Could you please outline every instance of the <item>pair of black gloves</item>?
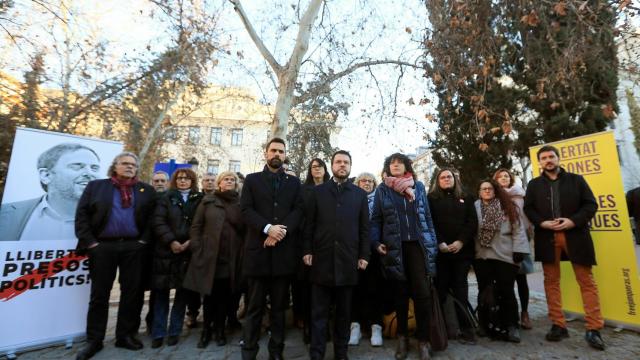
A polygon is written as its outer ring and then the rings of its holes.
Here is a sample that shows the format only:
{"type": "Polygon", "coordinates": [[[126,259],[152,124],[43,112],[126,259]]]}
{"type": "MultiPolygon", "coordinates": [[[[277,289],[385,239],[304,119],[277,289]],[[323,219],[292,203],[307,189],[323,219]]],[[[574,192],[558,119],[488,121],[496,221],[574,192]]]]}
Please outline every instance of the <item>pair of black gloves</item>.
{"type": "Polygon", "coordinates": [[[513,261],[516,263],[521,263],[524,259],[525,253],[514,252],[512,256],[513,261]]]}

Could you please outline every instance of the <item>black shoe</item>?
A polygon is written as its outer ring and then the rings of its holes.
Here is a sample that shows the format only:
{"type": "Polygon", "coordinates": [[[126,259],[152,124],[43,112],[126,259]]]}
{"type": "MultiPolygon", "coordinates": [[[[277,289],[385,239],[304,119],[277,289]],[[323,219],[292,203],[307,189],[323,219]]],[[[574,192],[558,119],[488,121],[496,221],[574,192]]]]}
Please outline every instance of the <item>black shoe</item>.
{"type": "Polygon", "coordinates": [[[459,342],[463,344],[475,345],[476,343],[476,337],[473,330],[474,329],[468,328],[462,330],[459,337],[458,338],[459,342]]]}
{"type": "Polygon", "coordinates": [[[268,359],[271,360],[284,360],[282,353],[269,353],[269,355],[268,359]]]}
{"type": "Polygon", "coordinates": [[[595,349],[600,350],[605,350],[606,347],[601,336],[599,331],[597,330],[588,330],[585,335],[585,339],[590,346],[595,349]]]}
{"type": "Polygon", "coordinates": [[[409,349],[409,338],[405,336],[399,335],[398,338],[397,346],[396,350],[395,355],[394,354],[396,360],[403,360],[407,358],[409,349]]]}
{"type": "Polygon", "coordinates": [[[179,339],[179,336],[169,336],[167,340],[167,345],[170,346],[174,346],[178,343],[179,339]]]}
{"type": "Polygon", "coordinates": [[[197,348],[206,348],[208,345],[212,337],[211,329],[207,327],[205,327],[202,332],[201,335],[199,342],[197,344],[197,348]]]}
{"type": "Polygon", "coordinates": [[[519,343],[521,342],[521,338],[520,336],[519,329],[515,326],[511,326],[507,329],[507,333],[506,340],[510,342],[519,343]]]}
{"type": "Polygon", "coordinates": [[[157,339],[153,339],[151,343],[151,348],[155,349],[161,347],[163,343],[164,338],[155,338],[157,339]]]}
{"type": "Polygon", "coordinates": [[[115,345],[117,347],[124,348],[126,349],[135,351],[143,349],[143,345],[139,340],[132,336],[127,336],[116,340],[115,345]]]}
{"type": "Polygon", "coordinates": [[[569,334],[567,329],[554,324],[546,335],[545,337],[547,341],[550,341],[555,342],[560,341],[564,338],[568,338],[569,334]]]}
{"type": "Polygon", "coordinates": [[[227,344],[224,328],[222,327],[223,328],[218,328],[216,331],[216,342],[217,346],[223,346],[227,344]]]}
{"type": "Polygon", "coordinates": [[[100,340],[100,342],[87,342],[85,346],[77,353],[76,360],[84,360],[89,359],[92,357],[103,348],[103,344],[100,340]]]}

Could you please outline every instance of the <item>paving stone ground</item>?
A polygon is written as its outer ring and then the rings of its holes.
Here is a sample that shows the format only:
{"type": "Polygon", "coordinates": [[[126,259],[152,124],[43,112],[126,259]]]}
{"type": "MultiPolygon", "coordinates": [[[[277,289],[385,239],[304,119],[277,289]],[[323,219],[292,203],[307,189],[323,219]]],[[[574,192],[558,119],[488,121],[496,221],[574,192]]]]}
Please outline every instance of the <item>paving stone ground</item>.
{"type": "MultiPolygon", "coordinates": [[[[603,352],[589,348],[584,340],[584,329],[582,320],[569,321],[570,338],[558,343],[549,343],[544,340],[544,335],[550,326],[546,315],[547,311],[542,284],[542,274],[538,272],[529,275],[531,294],[529,310],[534,326],[533,330],[521,330],[522,342],[518,344],[509,343],[481,338],[476,345],[464,345],[454,341],[450,342],[447,351],[435,353],[435,359],[595,359],[640,360],[640,334],[627,330],[619,331],[608,327],[601,332],[608,348],[603,352]]],[[[93,358],[97,360],[114,359],[132,360],[137,359],[195,359],[234,360],[241,358],[239,344],[240,330],[228,335],[229,344],[220,348],[213,342],[205,349],[197,349],[196,344],[200,334],[200,329],[185,329],[178,344],[172,347],[164,346],[158,349],[150,349],[151,339],[145,335],[139,336],[146,346],[143,350],[134,352],[114,347],[115,317],[118,303],[114,301],[110,309],[110,317],[105,348],[93,358]]],[[[349,347],[349,355],[351,359],[363,360],[367,359],[378,360],[393,359],[396,340],[386,339],[383,347],[374,348],[370,346],[368,339],[363,338],[359,346],[349,347]]],[[[81,344],[75,344],[73,348],[67,349],[63,346],[57,346],[18,355],[20,359],[73,359],[81,344]]],[[[287,332],[287,337],[284,355],[286,359],[308,359],[308,351],[302,340],[301,330],[290,327],[287,332]]],[[[258,359],[267,359],[266,343],[268,336],[263,334],[260,344],[261,350],[258,359]]],[[[475,277],[470,274],[470,298],[474,303],[477,292],[475,277]]],[[[417,359],[416,344],[414,340],[409,359],[417,359]]],[[[327,359],[332,359],[332,343],[327,344],[327,359]]],[[[112,297],[117,300],[117,288],[112,297]]],[[[143,314],[147,312],[146,305],[143,314]]]]}

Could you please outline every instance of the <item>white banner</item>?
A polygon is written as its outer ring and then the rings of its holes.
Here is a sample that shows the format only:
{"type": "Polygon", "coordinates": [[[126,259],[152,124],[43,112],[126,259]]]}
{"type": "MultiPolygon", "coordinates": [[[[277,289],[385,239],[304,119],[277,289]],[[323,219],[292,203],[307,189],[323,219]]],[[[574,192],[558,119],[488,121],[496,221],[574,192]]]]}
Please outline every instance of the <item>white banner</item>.
{"type": "Polygon", "coordinates": [[[120,143],[31,129],[19,128],[16,133],[0,214],[0,320],[0,354],[11,354],[24,350],[59,343],[69,342],[85,335],[86,317],[90,290],[87,259],[73,254],[77,240],[74,233],[74,220],[77,203],[88,181],[107,177],[107,171],[114,157],[124,148],[120,143]]]}

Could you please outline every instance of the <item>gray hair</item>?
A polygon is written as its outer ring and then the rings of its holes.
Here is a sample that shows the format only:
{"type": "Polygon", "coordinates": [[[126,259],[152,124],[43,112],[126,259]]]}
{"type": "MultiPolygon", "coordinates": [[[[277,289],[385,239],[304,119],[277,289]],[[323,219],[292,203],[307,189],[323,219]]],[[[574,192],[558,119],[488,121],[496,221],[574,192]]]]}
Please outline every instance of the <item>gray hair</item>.
{"type": "MultiPolygon", "coordinates": [[[[120,159],[124,157],[131,157],[135,159],[136,165],[139,165],[139,159],[137,155],[131,152],[127,152],[125,151],[115,156],[107,172],[109,176],[115,176],[115,167],[120,159]]],[[[139,175],[138,174],[139,166],[137,166],[135,176],[139,175]]]]}
{"type": "MultiPolygon", "coordinates": [[[[63,155],[81,150],[85,150],[89,151],[94,154],[100,163],[100,158],[96,152],[92,149],[84,145],[77,143],[61,143],[50,148],[45,151],[38,157],[37,164],[37,169],[45,169],[50,170],[56,165],[59,160],[63,155]]],[[[40,182],[41,186],[46,193],[47,190],[47,184],[40,182]]]]}
{"type": "Polygon", "coordinates": [[[375,189],[377,186],[377,181],[375,177],[372,173],[366,172],[362,172],[364,173],[359,174],[355,180],[355,185],[357,186],[360,180],[369,178],[373,180],[374,186],[375,189]]]}
{"type": "Polygon", "coordinates": [[[160,170],[158,170],[153,173],[152,177],[156,175],[160,174],[165,176],[167,180],[170,180],[170,177],[168,173],[164,171],[160,170]]]}

